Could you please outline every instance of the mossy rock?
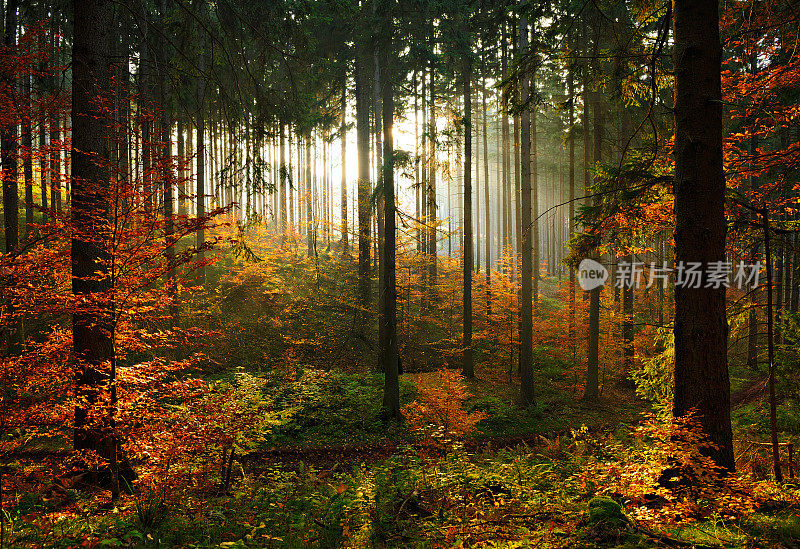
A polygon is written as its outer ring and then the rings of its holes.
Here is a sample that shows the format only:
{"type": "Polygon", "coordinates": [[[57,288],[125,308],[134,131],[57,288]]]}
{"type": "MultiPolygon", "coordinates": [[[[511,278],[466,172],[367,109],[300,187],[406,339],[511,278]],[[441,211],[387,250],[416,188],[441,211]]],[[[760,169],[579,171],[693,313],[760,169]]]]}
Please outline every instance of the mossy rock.
{"type": "Polygon", "coordinates": [[[628,519],[623,513],[620,504],[608,497],[602,496],[592,498],[588,504],[587,522],[591,525],[603,523],[606,526],[623,528],[629,523],[628,519]]]}

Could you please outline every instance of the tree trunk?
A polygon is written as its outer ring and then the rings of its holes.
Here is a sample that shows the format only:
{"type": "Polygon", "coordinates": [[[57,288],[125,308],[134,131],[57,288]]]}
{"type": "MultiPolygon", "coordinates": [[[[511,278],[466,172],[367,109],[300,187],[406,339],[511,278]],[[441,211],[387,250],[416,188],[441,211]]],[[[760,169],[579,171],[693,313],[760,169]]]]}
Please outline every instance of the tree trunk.
{"type": "Polygon", "coordinates": [[[342,253],[347,253],[349,249],[347,189],[346,160],[346,142],[347,132],[346,119],[347,79],[345,70],[342,78],[341,101],[341,119],[340,132],[341,154],[341,186],[340,190],[341,226],[341,235],[342,253]]]}
{"type": "MultiPolygon", "coordinates": [[[[595,401],[599,395],[599,355],[600,323],[600,299],[603,287],[600,286],[589,291],[589,315],[587,361],[587,372],[585,392],[584,398],[588,401],[595,401]]],[[[594,163],[598,164],[602,159],[602,143],[605,120],[605,114],[601,105],[601,99],[596,95],[593,104],[593,149],[594,163]]],[[[595,205],[599,204],[599,198],[595,196],[594,201],[595,205]]],[[[597,182],[598,176],[594,176],[597,182]]]]}
{"type": "Polygon", "coordinates": [[[311,149],[311,141],[312,137],[310,133],[306,138],[305,154],[306,158],[306,171],[305,169],[306,181],[305,189],[306,197],[306,209],[307,253],[309,257],[315,256],[315,245],[316,237],[313,222],[313,203],[311,163],[312,162],[311,149]]]}
{"type": "MultiPolygon", "coordinates": [[[[30,113],[25,113],[23,117],[22,130],[23,170],[25,186],[26,237],[30,237],[33,230],[34,216],[33,173],[33,143],[30,113]]],[[[31,105],[31,75],[23,75],[23,100],[26,104],[26,108],[30,109],[31,105]]]]}
{"type": "Polygon", "coordinates": [[[486,301],[486,309],[487,315],[491,315],[491,293],[490,289],[491,277],[491,239],[490,216],[489,183],[488,135],[486,95],[486,80],[484,75],[482,85],[482,105],[483,147],[484,188],[485,206],[484,218],[486,230],[485,249],[486,301]]]}
{"type": "MultiPolygon", "coordinates": [[[[109,92],[109,61],[107,57],[111,16],[111,3],[107,0],[73,0],[74,20],[72,103],[72,212],[73,234],[71,243],[72,281],[73,294],[78,298],[73,316],[73,346],[76,363],[76,398],[73,449],[91,449],[109,457],[106,427],[88,419],[90,408],[97,403],[106,384],[113,384],[115,374],[113,305],[108,294],[111,287],[110,257],[108,251],[111,240],[108,223],[111,183],[107,162],[111,161],[108,134],[111,121],[100,100],[109,92]]],[[[111,417],[103,417],[98,420],[105,424],[111,417]]]]}
{"type": "Polygon", "coordinates": [[[282,121],[280,124],[280,143],[279,147],[280,165],[279,172],[280,176],[280,180],[278,196],[279,230],[281,237],[281,242],[285,242],[288,229],[287,208],[287,180],[289,176],[286,160],[286,126],[282,121]]]}
{"type": "Polygon", "coordinates": [[[359,230],[358,282],[362,321],[359,325],[366,331],[370,299],[371,234],[370,219],[372,189],[370,179],[370,122],[369,118],[370,86],[368,68],[370,64],[365,46],[359,46],[356,61],[356,108],[357,130],[358,174],[358,208],[359,230]]]}
{"type": "MultiPolygon", "coordinates": [[[[391,52],[391,28],[385,34],[386,43],[383,48],[382,87],[383,151],[384,224],[383,260],[381,266],[382,283],[381,287],[382,315],[381,322],[384,327],[382,331],[381,347],[385,377],[383,401],[384,418],[397,420],[401,419],[399,395],[399,355],[397,337],[397,317],[396,256],[395,244],[396,222],[394,179],[393,119],[394,103],[390,66],[391,52]]],[[[389,25],[392,19],[389,14],[386,19],[389,25]]]]}
{"type": "MultiPolygon", "coordinates": [[[[568,119],[569,173],[569,231],[567,238],[571,239],[573,233],[575,229],[575,111],[575,102],[576,98],[575,91],[574,67],[570,64],[568,79],[568,94],[569,98],[568,119]]],[[[573,358],[575,358],[576,350],[575,340],[576,324],[575,319],[576,297],[576,281],[574,264],[570,261],[569,272],[569,339],[573,352],[573,358]]]]}
{"type": "MultiPolygon", "coordinates": [[[[437,143],[437,132],[435,90],[435,67],[431,58],[430,69],[430,82],[429,86],[430,100],[430,136],[429,140],[430,150],[430,164],[428,176],[428,197],[427,201],[429,222],[428,241],[429,256],[428,271],[428,282],[431,296],[436,294],[437,271],[437,191],[436,187],[437,161],[436,149],[437,143]]],[[[430,45],[434,48],[434,34],[433,25],[431,25],[430,34],[430,45]]]]}
{"type": "MultiPolygon", "coordinates": [[[[17,127],[15,117],[11,116],[7,120],[3,120],[0,132],[2,163],[4,226],[5,232],[5,252],[9,253],[19,246],[19,239],[17,157],[16,145],[17,127]]],[[[17,4],[16,0],[8,0],[6,7],[5,20],[4,43],[9,52],[14,52],[16,41],[16,18],[17,4]]],[[[2,72],[3,87],[10,92],[15,87],[15,73],[12,65],[5,63],[2,72]]]]}
{"type": "Polygon", "coordinates": [[[464,203],[463,220],[463,297],[463,335],[462,346],[463,350],[462,373],[466,378],[474,378],[474,368],[472,342],[472,274],[474,262],[473,257],[472,197],[472,120],[471,97],[471,79],[472,65],[470,55],[465,55],[463,75],[464,123],[464,138],[463,199],[464,203]]]}
{"type": "MultiPolygon", "coordinates": [[[[675,124],[675,263],[700,262],[705,270],[712,262],[725,260],[726,223],[724,213],[725,181],[723,171],[720,67],[721,55],[717,0],[674,0],[675,82],[674,114],[675,124]]],[[[673,413],[677,418],[696,408],[704,432],[718,449],[703,449],[719,465],[730,471],[735,470],[730,415],[730,388],[727,360],[727,343],[728,329],[725,306],[725,288],[704,288],[705,279],[699,289],[675,285],[675,388],[673,413]]]]}
{"type": "MultiPolygon", "coordinates": [[[[521,232],[519,236],[521,243],[521,280],[519,300],[520,308],[520,346],[519,369],[521,380],[521,400],[523,405],[532,405],[535,401],[535,394],[533,376],[533,339],[532,316],[533,312],[532,291],[533,266],[531,203],[532,198],[531,181],[531,112],[529,107],[525,107],[521,114],[521,148],[520,152],[521,172],[521,232]]],[[[528,48],[528,18],[522,17],[519,22],[519,42],[522,55],[526,55],[528,48]]],[[[521,85],[521,104],[525,104],[528,100],[530,92],[530,80],[527,74],[523,74],[521,85]]]]}
{"type": "MultiPolygon", "coordinates": [[[[205,69],[204,60],[204,55],[200,54],[198,62],[201,76],[197,80],[197,88],[196,141],[197,163],[197,200],[197,219],[205,218],[205,144],[205,112],[204,108],[205,98],[205,81],[202,75],[205,69]]],[[[202,262],[205,254],[201,247],[205,244],[205,231],[202,223],[196,235],[196,245],[200,250],[198,254],[198,260],[202,262]]],[[[206,269],[202,264],[198,271],[198,283],[203,286],[206,282],[206,269]]]]}
{"type": "MultiPolygon", "coordinates": [[[[499,111],[501,117],[502,149],[502,197],[503,201],[502,232],[502,247],[500,252],[511,255],[511,242],[512,238],[511,219],[512,215],[511,206],[511,194],[509,173],[510,155],[509,147],[510,135],[510,129],[508,115],[508,104],[507,100],[502,100],[499,111]]],[[[501,77],[504,82],[507,78],[507,59],[508,55],[507,48],[507,25],[505,20],[502,25],[501,77]]]]}

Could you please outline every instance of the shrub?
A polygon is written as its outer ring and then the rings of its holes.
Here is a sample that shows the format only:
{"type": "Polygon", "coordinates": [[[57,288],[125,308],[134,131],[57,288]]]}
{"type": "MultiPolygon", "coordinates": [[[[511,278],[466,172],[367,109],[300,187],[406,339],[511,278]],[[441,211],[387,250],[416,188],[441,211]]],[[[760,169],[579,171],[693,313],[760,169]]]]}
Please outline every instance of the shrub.
{"type": "Polygon", "coordinates": [[[476,431],[476,424],[486,417],[486,413],[479,411],[465,411],[464,404],[471,395],[458,372],[451,370],[440,370],[431,374],[420,376],[417,382],[417,400],[408,404],[403,408],[403,412],[412,428],[427,437],[444,441],[454,438],[460,440],[476,431]]]}

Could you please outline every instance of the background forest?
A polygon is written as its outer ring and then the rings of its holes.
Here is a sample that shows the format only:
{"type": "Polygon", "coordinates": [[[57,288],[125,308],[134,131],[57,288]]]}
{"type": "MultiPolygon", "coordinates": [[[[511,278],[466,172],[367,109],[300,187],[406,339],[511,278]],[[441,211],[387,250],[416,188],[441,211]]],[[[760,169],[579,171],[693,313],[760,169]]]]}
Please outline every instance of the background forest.
{"type": "Polygon", "coordinates": [[[0,547],[800,547],[796,444],[800,435],[800,238],[798,234],[800,149],[800,7],[787,0],[551,0],[547,2],[454,0],[142,0],[4,1],[0,69],[0,153],[3,193],[0,277],[0,547]],[[605,285],[587,288],[588,258],[608,270],[605,285]]]}

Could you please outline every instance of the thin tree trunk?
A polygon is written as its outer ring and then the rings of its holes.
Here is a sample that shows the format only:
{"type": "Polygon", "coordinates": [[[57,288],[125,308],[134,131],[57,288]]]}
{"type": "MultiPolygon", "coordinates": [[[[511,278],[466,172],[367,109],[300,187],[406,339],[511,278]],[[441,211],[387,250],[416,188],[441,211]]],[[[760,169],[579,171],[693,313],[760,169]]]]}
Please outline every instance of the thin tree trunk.
{"type": "Polygon", "coordinates": [[[359,303],[362,309],[361,314],[362,321],[359,325],[366,331],[369,314],[370,293],[371,241],[370,213],[372,187],[370,180],[370,133],[369,108],[370,86],[368,68],[368,57],[364,47],[360,45],[356,60],[356,108],[357,130],[358,172],[358,208],[359,230],[359,248],[358,271],[359,303]]]}
{"type": "MultiPolygon", "coordinates": [[[[519,369],[521,380],[521,400],[524,405],[532,405],[535,401],[535,394],[533,376],[533,341],[532,318],[533,313],[532,290],[533,266],[531,203],[532,199],[531,178],[531,109],[526,106],[521,113],[521,149],[520,153],[521,169],[521,232],[519,236],[521,243],[521,283],[519,299],[520,307],[520,348],[519,369]]],[[[527,54],[529,28],[527,18],[521,17],[519,23],[519,42],[522,55],[527,54]]],[[[530,92],[530,81],[528,76],[524,73],[521,84],[521,104],[525,104],[528,100],[530,92]]]]}
{"type": "Polygon", "coordinates": [[[490,215],[489,184],[488,132],[486,94],[486,80],[484,74],[482,85],[482,109],[483,143],[484,191],[485,202],[484,214],[486,232],[485,247],[486,299],[486,307],[487,315],[491,315],[491,293],[490,289],[491,277],[491,238],[490,215]]]}
{"type": "Polygon", "coordinates": [[[463,76],[464,122],[464,138],[463,199],[464,203],[463,220],[463,301],[463,334],[462,345],[463,351],[462,374],[468,378],[474,378],[474,368],[472,342],[472,278],[473,264],[472,199],[471,165],[472,161],[472,119],[471,96],[471,79],[472,65],[470,56],[466,54],[464,63],[463,76]]]}
{"type": "MultiPolygon", "coordinates": [[[[436,148],[437,144],[437,133],[435,87],[435,67],[431,58],[430,69],[430,82],[429,86],[430,100],[430,162],[428,188],[428,207],[429,227],[428,246],[429,250],[428,279],[429,288],[433,296],[436,292],[437,270],[437,192],[436,186],[437,162],[436,148]]],[[[433,25],[431,25],[430,34],[430,44],[434,46],[434,34],[433,25]]]]}
{"type": "MultiPolygon", "coordinates": [[[[204,55],[200,54],[198,63],[201,75],[197,80],[197,100],[198,108],[196,117],[197,184],[196,189],[197,193],[196,206],[198,219],[204,218],[206,214],[205,209],[205,113],[204,105],[205,101],[205,81],[202,76],[205,66],[204,55]]],[[[203,262],[205,253],[202,247],[205,242],[205,233],[202,223],[196,235],[196,245],[199,249],[198,260],[203,262]]],[[[202,264],[198,271],[198,283],[203,286],[206,282],[206,269],[202,264]]]]}

